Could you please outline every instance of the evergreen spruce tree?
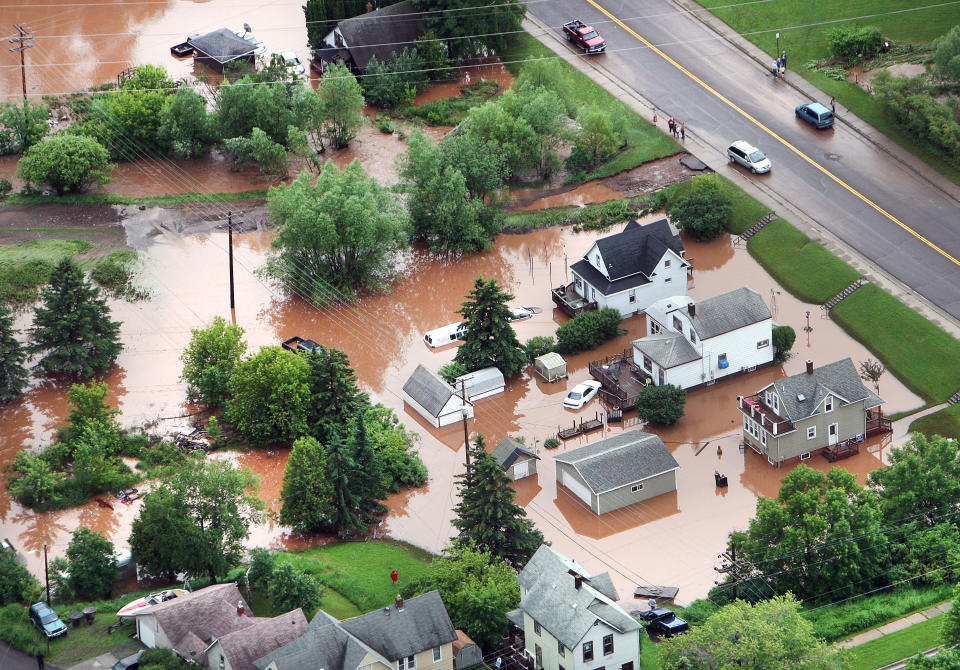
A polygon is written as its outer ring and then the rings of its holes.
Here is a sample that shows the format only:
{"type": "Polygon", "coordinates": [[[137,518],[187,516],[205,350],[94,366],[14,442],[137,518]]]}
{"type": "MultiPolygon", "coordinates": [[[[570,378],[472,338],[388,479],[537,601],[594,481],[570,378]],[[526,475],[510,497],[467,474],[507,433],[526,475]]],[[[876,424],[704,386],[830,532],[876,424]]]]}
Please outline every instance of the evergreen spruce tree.
{"type": "Polygon", "coordinates": [[[479,276],[475,281],[473,289],[459,311],[468,325],[463,344],[458,349],[455,360],[467,367],[468,372],[491,366],[498,367],[505,377],[510,377],[520,372],[527,364],[526,354],[510,323],[511,313],[506,303],[515,297],[502,290],[495,278],[486,282],[479,276]]]}
{"type": "Polygon", "coordinates": [[[123,348],[119,340],[119,322],[110,321],[110,311],[98,288],[86,280],[80,267],[70,259],[63,259],[51,274],[50,283],[41,290],[42,305],[35,308],[34,324],[30,331],[29,353],[44,353],[37,365],[38,369],[47,374],[61,374],[86,379],[109,370],[123,348]]]}
{"type": "Polygon", "coordinates": [[[15,336],[13,316],[8,308],[0,300],[0,405],[5,403],[15,398],[21,393],[28,383],[28,373],[24,365],[26,354],[22,346],[15,336]]]}
{"type": "Polygon", "coordinates": [[[286,466],[281,495],[282,506],[280,514],[280,522],[301,531],[317,531],[329,529],[333,512],[332,499],[334,490],[328,475],[326,454],[323,446],[312,437],[306,436],[297,440],[294,444],[286,466]]]}
{"type": "Polygon", "coordinates": [[[359,412],[369,406],[369,400],[366,394],[359,389],[357,377],[347,355],[342,351],[332,347],[328,348],[321,345],[304,358],[310,366],[310,375],[308,381],[311,395],[307,418],[310,434],[323,444],[328,444],[331,436],[335,433],[343,433],[352,418],[359,412]]]}
{"type": "Polygon", "coordinates": [[[381,502],[387,499],[387,493],[384,483],[382,470],[375,451],[366,430],[363,413],[358,411],[355,423],[355,429],[352,441],[353,455],[356,466],[356,475],[353,486],[360,503],[360,508],[362,519],[365,523],[371,523],[378,517],[386,513],[387,509],[381,502]]]}
{"type": "Polygon", "coordinates": [[[356,493],[355,484],[357,477],[357,467],[352,455],[352,445],[345,441],[338,435],[334,435],[327,446],[327,474],[333,490],[331,525],[341,537],[345,537],[364,528],[364,524],[359,515],[361,501],[356,493]]]}
{"type": "Polygon", "coordinates": [[[479,434],[470,452],[471,464],[465,473],[458,476],[461,500],[454,509],[457,515],[452,524],[461,532],[454,540],[464,542],[474,541],[476,545],[488,548],[492,554],[506,561],[518,570],[523,566],[544,541],[543,535],[526,516],[525,510],[515,503],[515,493],[502,467],[486,451],[483,436],[479,434]]]}

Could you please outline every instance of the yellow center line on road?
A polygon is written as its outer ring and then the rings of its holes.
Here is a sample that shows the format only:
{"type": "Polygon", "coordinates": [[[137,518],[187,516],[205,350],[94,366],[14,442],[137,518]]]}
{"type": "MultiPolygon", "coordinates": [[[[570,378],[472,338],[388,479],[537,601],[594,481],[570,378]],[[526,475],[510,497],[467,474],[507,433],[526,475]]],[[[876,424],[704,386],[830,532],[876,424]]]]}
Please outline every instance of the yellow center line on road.
{"type": "Polygon", "coordinates": [[[955,257],[891,214],[821,165],[809,156],[719,92],[628,26],[616,16],[594,0],[586,0],[593,6],[639,41],[727,105],[738,112],[842,187],[894,223],[955,264],[960,266],[960,261],[955,257]]]}

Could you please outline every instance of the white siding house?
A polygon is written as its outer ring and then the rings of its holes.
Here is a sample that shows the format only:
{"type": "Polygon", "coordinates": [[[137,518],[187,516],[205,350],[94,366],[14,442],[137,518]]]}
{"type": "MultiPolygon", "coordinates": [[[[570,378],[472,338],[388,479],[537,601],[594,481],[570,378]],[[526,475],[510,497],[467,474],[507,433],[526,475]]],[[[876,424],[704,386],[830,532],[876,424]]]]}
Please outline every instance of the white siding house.
{"type": "Polygon", "coordinates": [[[524,631],[525,654],[534,661],[534,668],[546,670],[594,670],[602,667],[606,670],[639,670],[640,635],[641,629],[638,623],[616,604],[619,597],[607,572],[592,576],[574,561],[558,553],[545,544],[541,546],[517,577],[521,592],[519,608],[507,614],[508,618],[524,631]]]}
{"type": "Polygon", "coordinates": [[[633,342],[634,362],[647,373],[654,385],[672,384],[685,389],[711,383],[733,374],[749,371],[772,362],[775,354],[772,342],[772,315],[760,295],[747,286],[697,302],[684,294],[659,300],[646,309],[647,336],[633,342]]]}
{"type": "Polygon", "coordinates": [[[664,297],[686,294],[688,263],[683,257],[684,251],[678,235],[674,233],[666,219],[640,226],[635,220],[629,222],[621,232],[596,241],[582,259],[571,266],[573,291],[589,302],[595,302],[598,308],[615,308],[625,317],[645,310],[647,306],[664,297]]]}
{"type": "Polygon", "coordinates": [[[472,403],[463,401],[452,386],[445,382],[440,376],[426,368],[421,363],[403,386],[403,399],[415,410],[437,428],[462,420],[464,408],[467,418],[473,417],[474,409],[472,403]]]}

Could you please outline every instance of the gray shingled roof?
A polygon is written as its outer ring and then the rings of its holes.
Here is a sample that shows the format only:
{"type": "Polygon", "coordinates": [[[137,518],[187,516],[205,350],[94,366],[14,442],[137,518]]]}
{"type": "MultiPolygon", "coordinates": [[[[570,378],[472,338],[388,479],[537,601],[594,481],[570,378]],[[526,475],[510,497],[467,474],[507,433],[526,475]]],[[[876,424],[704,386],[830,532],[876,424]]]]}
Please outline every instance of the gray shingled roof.
{"type": "Polygon", "coordinates": [[[448,384],[436,373],[419,364],[417,368],[403,386],[403,392],[410,396],[433,416],[438,416],[445,405],[455,393],[453,387],[448,384]]]}
{"type": "Polygon", "coordinates": [[[668,369],[700,359],[700,355],[683,335],[675,332],[664,332],[653,334],[633,341],[633,346],[646,355],[664,369],[668,369]]]}
{"type": "Polygon", "coordinates": [[[781,400],[781,416],[793,422],[809,417],[818,407],[828,393],[838,396],[842,405],[850,404],[864,400],[864,409],[871,409],[883,404],[884,400],[864,385],[851,359],[846,358],[815,369],[812,374],[804,372],[773,382],[781,400]],[[805,400],[798,400],[798,395],[804,396],[805,400]]]}
{"type": "Polygon", "coordinates": [[[205,34],[188,38],[187,42],[198,51],[222,64],[253,53],[256,47],[249,42],[239,37],[225,27],[205,34]]]}
{"type": "Polygon", "coordinates": [[[301,608],[283,614],[272,618],[259,619],[255,624],[223,636],[220,641],[227,659],[232,670],[254,670],[254,661],[277,649],[303,635],[307,627],[307,622],[301,608]]]}
{"type": "Polygon", "coordinates": [[[622,433],[593,444],[568,452],[554,456],[555,461],[572,465],[594,493],[598,494],[620,487],[678,468],[678,464],[658,436],[636,430],[622,433]]]}
{"type": "Polygon", "coordinates": [[[592,585],[592,577],[573,561],[559,554],[545,544],[541,546],[518,576],[518,581],[529,584],[526,595],[521,600],[519,609],[528,614],[568,649],[574,649],[598,619],[608,623],[615,629],[622,632],[639,630],[640,626],[610,598],[592,585]],[[571,570],[585,578],[579,589],[575,588],[575,581],[571,570]]]}
{"type": "Polygon", "coordinates": [[[405,601],[403,611],[399,612],[395,607],[390,608],[389,617],[381,609],[341,622],[341,627],[391,661],[411,655],[449,643],[456,639],[456,633],[438,591],[434,590],[405,601]]]}
{"type": "Polygon", "coordinates": [[[618,594],[614,586],[611,578],[608,572],[604,572],[590,577],[589,581],[591,586],[613,601],[619,600],[618,594]]]}
{"type": "MultiPolygon", "coordinates": [[[[762,297],[750,287],[746,286],[695,302],[695,316],[689,318],[701,340],[711,338],[773,317],[762,297]]],[[[681,310],[686,312],[688,307],[682,306],[681,310]]]]}
{"type": "Polygon", "coordinates": [[[320,667],[326,670],[356,670],[368,654],[379,660],[388,667],[394,665],[393,659],[387,659],[340,627],[340,621],[319,610],[303,635],[280,648],[254,661],[254,667],[258,670],[263,670],[276,660],[278,670],[315,670],[320,667]]]}
{"type": "Polygon", "coordinates": [[[413,6],[410,0],[405,0],[380,9],[341,21],[338,26],[356,66],[362,70],[366,68],[371,58],[376,55],[379,62],[384,63],[405,48],[411,49],[415,48],[417,39],[424,30],[422,16],[413,6]]]}
{"type": "Polygon", "coordinates": [[[533,452],[527,449],[520,443],[508,437],[504,437],[498,444],[495,449],[491,452],[491,456],[505,469],[511,467],[518,458],[523,455],[539,460],[540,458],[533,452]]]}

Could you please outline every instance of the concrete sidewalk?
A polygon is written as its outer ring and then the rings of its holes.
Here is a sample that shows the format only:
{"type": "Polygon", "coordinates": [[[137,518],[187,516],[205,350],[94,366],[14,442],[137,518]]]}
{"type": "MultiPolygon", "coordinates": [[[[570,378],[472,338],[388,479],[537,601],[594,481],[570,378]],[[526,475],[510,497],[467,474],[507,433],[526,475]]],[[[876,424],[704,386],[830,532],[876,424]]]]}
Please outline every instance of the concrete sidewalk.
{"type": "Polygon", "coordinates": [[[901,630],[943,614],[951,609],[952,603],[946,602],[940,604],[864,632],[850,638],[837,643],[840,648],[851,648],[882,637],[891,633],[901,630]]]}
{"type": "Polygon", "coordinates": [[[109,670],[119,659],[113,654],[108,652],[91,659],[86,660],[71,666],[66,670],[109,670]]]}

